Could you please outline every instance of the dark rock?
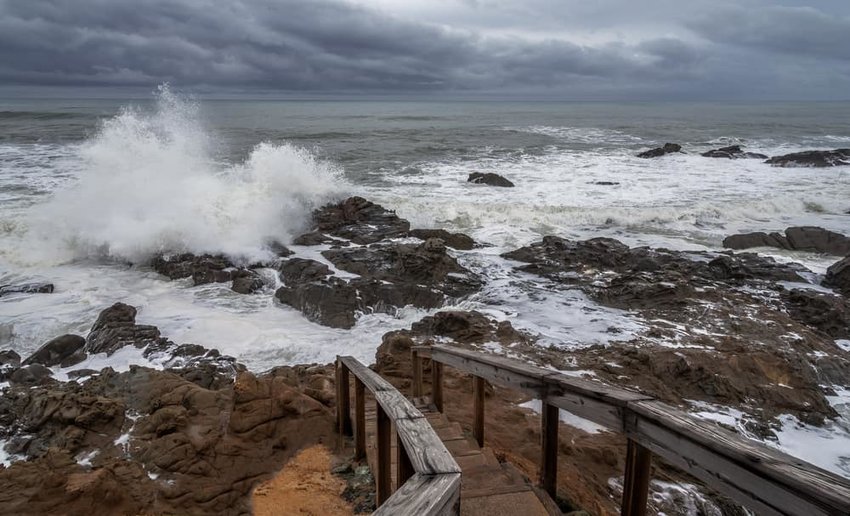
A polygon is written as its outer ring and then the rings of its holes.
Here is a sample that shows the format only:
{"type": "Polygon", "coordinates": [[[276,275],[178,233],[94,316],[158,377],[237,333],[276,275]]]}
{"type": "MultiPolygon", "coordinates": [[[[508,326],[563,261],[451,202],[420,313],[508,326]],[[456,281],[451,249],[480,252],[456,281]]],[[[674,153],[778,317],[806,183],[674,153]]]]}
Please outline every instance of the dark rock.
{"type": "Polygon", "coordinates": [[[281,287],[276,291],[275,296],[279,301],[300,311],[310,320],[328,327],[348,329],[354,326],[356,309],[358,305],[357,290],[347,282],[333,277],[326,280],[317,281],[307,283],[281,287]]]}
{"type": "Polygon", "coordinates": [[[486,173],[474,172],[469,174],[467,182],[478,184],[483,184],[500,187],[515,187],[514,183],[499,175],[494,173],[486,173]]]}
{"type": "Polygon", "coordinates": [[[607,181],[596,181],[591,184],[593,184],[603,186],[613,186],[620,185],[620,183],[619,182],[607,181]]]}
{"type": "Polygon", "coordinates": [[[351,197],[339,203],[327,205],[314,212],[314,220],[318,231],[336,237],[346,239],[358,244],[370,244],[384,239],[405,236],[410,228],[409,222],[398,217],[394,212],[387,210],[381,206],[360,197],[351,197]]]}
{"type": "Polygon", "coordinates": [[[39,364],[33,364],[19,368],[11,373],[8,378],[11,385],[38,385],[43,383],[52,377],[52,372],[46,366],[39,364]]]}
{"type": "Polygon", "coordinates": [[[4,350],[0,352],[0,367],[10,366],[15,368],[20,367],[21,363],[21,358],[19,354],[13,350],[4,350]]]}
{"type": "Polygon", "coordinates": [[[315,260],[300,258],[293,258],[283,262],[279,269],[281,280],[288,285],[296,285],[320,280],[332,274],[328,266],[315,260]]]}
{"type": "Polygon", "coordinates": [[[233,263],[225,257],[214,255],[203,255],[197,256],[190,253],[186,253],[178,255],[161,255],[154,258],[151,264],[154,270],[161,274],[166,276],[173,280],[192,277],[195,285],[217,282],[227,282],[232,280],[232,272],[225,269],[234,267],[233,263]]]}
{"type": "MultiPolygon", "coordinates": [[[[513,343],[521,342],[526,343],[533,342],[531,337],[514,329],[510,322],[504,321],[498,323],[477,311],[441,311],[431,316],[427,316],[411,326],[410,333],[419,337],[447,337],[459,343],[466,344],[480,344],[488,342],[513,343]]],[[[384,341],[394,333],[392,332],[384,336],[384,341]]]]}
{"type": "Polygon", "coordinates": [[[79,369],[67,372],[68,377],[72,380],[76,380],[82,378],[91,376],[100,373],[97,370],[84,368],[85,369],[79,369]]]}
{"type": "Polygon", "coordinates": [[[295,253],[283,244],[275,240],[268,243],[268,248],[271,252],[280,257],[286,257],[290,256],[295,253]]]}
{"type": "Polygon", "coordinates": [[[839,233],[816,227],[805,226],[786,228],[784,236],[778,233],[772,233],[768,234],[761,232],[733,235],[723,240],[724,247],[735,249],[743,249],[755,247],[773,247],[790,250],[817,252],[842,256],[850,254],[850,238],[839,233]]]}
{"type": "Polygon", "coordinates": [[[83,349],[86,343],[85,339],[76,335],[68,334],[53,339],[41,346],[38,350],[25,360],[22,365],[39,364],[50,367],[62,364],[63,368],[80,362],[87,357],[83,349]]]}
{"type": "Polygon", "coordinates": [[[263,288],[264,284],[261,276],[255,272],[247,269],[240,269],[232,273],[233,279],[231,289],[235,292],[242,294],[251,294],[263,288]]]}
{"type": "Polygon", "coordinates": [[[702,156],[716,158],[739,159],[768,159],[768,156],[762,154],[743,151],[740,145],[734,145],[712,150],[711,150],[701,154],[702,156]]]}
{"type": "Polygon", "coordinates": [[[653,158],[663,156],[667,154],[673,153],[677,153],[681,152],[681,146],[677,144],[673,143],[666,143],[661,147],[652,149],[638,154],[637,157],[644,158],[653,158]]]}
{"type": "Polygon", "coordinates": [[[843,297],[807,289],[795,289],[783,294],[783,299],[790,315],[799,321],[823,332],[833,339],[850,339],[850,303],[843,297]]]}
{"type": "Polygon", "coordinates": [[[472,238],[465,234],[461,233],[452,233],[444,229],[414,229],[409,232],[409,236],[423,240],[427,240],[431,238],[438,238],[444,241],[447,246],[459,250],[469,250],[473,249],[475,242],[472,238]]]}
{"type": "Polygon", "coordinates": [[[834,150],[814,150],[788,154],[769,158],[765,163],[780,167],[818,167],[816,168],[850,165],[850,149],[838,149],[834,150]]]}
{"type": "Polygon", "coordinates": [[[30,284],[10,285],[6,285],[0,286],[0,297],[11,294],[18,293],[52,293],[54,290],[54,285],[50,283],[28,283],[30,284]]]}
{"type": "Polygon", "coordinates": [[[845,297],[850,297],[850,255],[829,267],[825,276],[823,283],[828,286],[834,287],[840,291],[845,297]]]}
{"type": "Polygon", "coordinates": [[[128,345],[133,345],[138,348],[166,342],[160,335],[159,330],[153,326],[135,324],[136,308],[122,303],[117,303],[101,312],[86,339],[85,349],[89,354],[104,353],[110,355],[122,347],[128,345]]]}
{"type": "Polygon", "coordinates": [[[347,241],[338,240],[326,235],[319,231],[313,231],[301,235],[292,240],[294,245],[311,246],[327,244],[344,244],[348,245],[347,241]]]}

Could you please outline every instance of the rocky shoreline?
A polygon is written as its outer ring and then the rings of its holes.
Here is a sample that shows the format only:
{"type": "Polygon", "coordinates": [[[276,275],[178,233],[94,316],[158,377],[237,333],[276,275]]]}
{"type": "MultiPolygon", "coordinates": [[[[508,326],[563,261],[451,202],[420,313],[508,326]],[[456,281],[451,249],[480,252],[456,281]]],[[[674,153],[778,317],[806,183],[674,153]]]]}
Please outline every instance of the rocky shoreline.
{"type": "MultiPolygon", "coordinates": [[[[48,513],[61,507],[64,513],[248,514],[250,492],[302,448],[318,443],[335,444],[332,412],[334,393],[332,364],[282,366],[262,373],[249,371],[237,360],[201,345],[172,342],[154,326],[138,324],[136,308],[118,302],[104,309],[87,335],[59,335],[24,359],[11,350],[0,352],[0,439],[12,465],[0,468],[0,505],[6,513],[48,513]],[[132,346],[161,368],[130,366],[127,371],[74,369],[90,356],[113,354],[132,346]]],[[[689,252],[629,246],[608,237],[579,241],[551,236],[502,255],[514,273],[535,277],[557,291],[578,291],[601,306],[622,311],[644,327],[633,339],[580,348],[541,345],[537,336],[475,311],[436,311],[405,330],[387,333],[377,350],[376,368],[403,390],[409,387],[409,347],[414,343],[436,342],[496,352],[641,391],[690,410],[715,407],[740,413],[739,431],[763,440],[775,440],[782,416],[819,428],[841,417],[830,400],[838,390],[850,388],[850,345],[838,345],[850,336],[850,256],[837,261],[823,278],[795,263],[781,263],[753,252],[689,252]]],[[[482,245],[468,236],[437,229],[414,229],[395,213],[365,199],[356,196],[315,210],[312,227],[292,241],[298,252],[271,241],[267,261],[255,264],[233,257],[179,253],[156,256],[149,265],[168,280],[191,279],[193,284],[227,283],[239,294],[273,296],[281,306],[294,308],[314,323],[341,329],[352,328],[363,313],[392,313],[408,305],[435,311],[481,292],[488,280],[464,266],[458,255],[482,245]]],[[[608,481],[622,474],[622,447],[607,434],[571,429],[567,477],[572,484],[571,504],[601,513],[613,512],[616,487],[608,481]]],[[[783,249],[845,254],[848,237],[816,228],[789,228],[785,235],[758,233],[730,237],[723,245],[736,249],[774,245],[783,249]]],[[[495,444],[534,467],[526,436],[508,432],[495,435],[495,444]]],[[[496,389],[499,418],[523,420],[529,412],[516,405],[530,400],[496,389]]],[[[19,295],[48,295],[51,289],[2,287],[19,295]]],[[[733,507],[721,498],[709,493],[700,499],[709,507],[733,507]]],[[[451,378],[449,388],[464,396],[465,379],[451,378]]],[[[672,470],[662,472],[674,481],[685,481],[672,470]]],[[[735,155],[740,149],[718,149],[735,155]]]]}

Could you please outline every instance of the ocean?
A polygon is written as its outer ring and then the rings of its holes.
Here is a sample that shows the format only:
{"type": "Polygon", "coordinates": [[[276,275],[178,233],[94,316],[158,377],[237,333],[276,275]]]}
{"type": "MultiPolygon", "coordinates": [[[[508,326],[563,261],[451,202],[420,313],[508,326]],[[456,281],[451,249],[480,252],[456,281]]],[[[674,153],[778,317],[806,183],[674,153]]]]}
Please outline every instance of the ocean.
{"type": "MultiPolygon", "coordinates": [[[[192,286],[190,280],[168,281],[143,265],[151,256],[161,251],[221,252],[251,260],[264,258],[271,238],[287,243],[306,229],[312,209],[332,200],[358,194],[395,211],[417,227],[465,232],[486,245],[457,255],[462,264],[488,280],[483,290],[456,306],[480,311],[538,335],[542,345],[575,348],[632,338],[647,325],[627,312],[597,306],[579,291],[554,290],[538,278],[516,274],[500,254],[552,234],[569,238],[614,237],[628,244],[687,250],[720,250],[723,237],[740,232],[784,230],[787,226],[812,225],[850,234],[850,168],[774,168],[759,161],[703,158],[699,152],[736,143],[767,156],[818,148],[850,147],[850,103],[600,103],[485,101],[195,99],[163,88],[149,99],[121,100],[68,99],[0,100],[0,285],[43,280],[55,284],[54,294],[0,297],[0,347],[27,355],[51,338],[66,333],[86,334],[99,312],[118,300],[139,308],[138,322],[155,325],[172,341],[215,347],[259,372],[277,365],[332,361],[337,354],[350,354],[369,363],[384,332],[408,327],[429,312],[408,307],[395,314],[364,314],[352,330],[331,329],[309,322],[297,311],[277,304],[271,295],[240,296],[223,284],[192,286]],[[515,183],[515,188],[491,188],[466,182],[470,172],[496,172],[515,183]],[[680,143],[686,152],[657,159],[637,159],[636,153],[667,142],[680,143]]],[[[96,355],[75,367],[126,369],[131,364],[151,364],[129,346],[108,358],[96,355]]],[[[795,260],[821,274],[836,258],[775,250],[766,253],[782,261],[795,260]]]]}

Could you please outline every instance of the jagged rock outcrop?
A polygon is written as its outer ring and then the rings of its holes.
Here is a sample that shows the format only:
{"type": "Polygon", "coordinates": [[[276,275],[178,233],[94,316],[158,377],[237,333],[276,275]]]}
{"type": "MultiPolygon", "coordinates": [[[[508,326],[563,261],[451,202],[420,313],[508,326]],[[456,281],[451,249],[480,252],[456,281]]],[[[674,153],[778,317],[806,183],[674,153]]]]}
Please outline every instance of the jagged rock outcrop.
{"type": "Polygon", "coordinates": [[[165,343],[167,339],[162,338],[157,327],[146,325],[139,325],[135,324],[136,308],[122,303],[115,303],[100,314],[86,339],[85,351],[92,354],[103,353],[110,355],[119,349],[127,345],[132,345],[138,348],[165,343]]]}
{"type": "Polygon", "coordinates": [[[850,297],[850,255],[829,267],[825,276],[824,284],[835,288],[839,291],[846,297],[850,297]]]}
{"type": "Polygon", "coordinates": [[[499,187],[515,187],[514,183],[500,175],[493,173],[486,173],[474,172],[469,174],[467,181],[468,182],[476,184],[482,184],[499,187]]]}
{"type": "Polygon", "coordinates": [[[850,149],[837,149],[833,150],[815,150],[793,153],[769,158],[766,163],[779,167],[814,167],[819,168],[850,165],[850,149]]]}
{"type": "Polygon", "coordinates": [[[470,250],[474,248],[476,242],[469,236],[462,233],[452,233],[444,229],[414,229],[409,231],[409,236],[423,240],[427,240],[431,238],[437,238],[443,241],[446,246],[459,250],[470,250]]]}
{"type": "MultiPolygon", "coordinates": [[[[358,244],[370,244],[385,239],[405,236],[410,228],[409,222],[398,217],[395,213],[361,197],[352,197],[338,203],[327,205],[314,212],[313,217],[315,224],[315,230],[321,233],[348,240],[358,244]]],[[[299,242],[300,246],[309,244],[299,242]]]]}
{"type": "Polygon", "coordinates": [[[700,154],[705,157],[735,159],[768,159],[768,156],[763,154],[748,152],[744,151],[740,145],[734,145],[711,150],[700,154]]]}
{"type": "Polygon", "coordinates": [[[850,254],[850,238],[842,234],[819,227],[803,226],[786,228],[784,235],[776,232],[770,233],[757,232],[728,236],[723,242],[724,247],[732,249],[744,249],[756,247],[773,247],[790,250],[817,252],[842,256],[850,254]]]}
{"type": "Polygon", "coordinates": [[[682,148],[681,145],[673,143],[665,143],[663,146],[645,151],[638,154],[637,157],[644,158],[652,158],[659,157],[663,156],[667,154],[678,153],[682,152],[682,148]]]}

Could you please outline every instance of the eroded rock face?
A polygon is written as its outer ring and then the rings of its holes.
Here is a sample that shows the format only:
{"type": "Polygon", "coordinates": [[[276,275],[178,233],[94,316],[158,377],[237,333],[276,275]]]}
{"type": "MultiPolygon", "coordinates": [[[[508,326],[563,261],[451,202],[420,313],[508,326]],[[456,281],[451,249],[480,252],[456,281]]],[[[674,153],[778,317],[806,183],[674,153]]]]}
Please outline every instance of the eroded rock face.
{"type": "Polygon", "coordinates": [[[800,227],[790,227],[785,230],[785,235],[773,232],[769,234],[761,232],[733,235],[723,240],[723,246],[731,249],[745,249],[755,247],[775,247],[790,250],[817,252],[842,256],[850,254],[850,238],[842,234],[819,227],[804,226],[800,227]]]}
{"type": "Polygon", "coordinates": [[[404,236],[410,228],[409,222],[398,217],[395,213],[361,197],[351,197],[339,203],[325,206],[313,213],[317,232],[348,240],[358,244],[370,244],[384,239],[404,236]]]}
{"type": "Polygon", "coordinates": [[[308,385],[319,385],[313,378],[332,378],[332,369],[323,366],[311,374],[295,367],[258,377],[246,372],[219,389],[209,390],[170,372],[134,367],[122,374],[107,370],[81,384],[71,382],[32,388],[14,388],[6,393],[0,406],[3,438],[11,443],[6,451],[29,459],[0,470],[0,509],[7,514],[60,513],[75,514],[249,514],[248,494],[254,485],[278,469],[285,460],[306,445],[333,441],[333,418],[327,405],[303,393],[308,385]]]}
{"type": "Polygon", "coordinates": [[[766,163],[779,167],[814,167],[818,168],[838,166],[850,165],[850,149],[837,149],[835,150],[814,150],[788,154],[769,158],[766,163]]]}
{"type": "Polygon", "coordinates": [[[769,159],[766,155],[757,153],[747,152],[742,149],[740,145],[734,145],[730,146],[724,147],[718,149],[714,149],[701,154],[702,156],[716,158],[739,159],[769,159]]]}
{"type": "Polygon", "coordinates": [[[28,358],[23,361],[23,365],[36,364],[40,364],[51,367],[58,365],[65,367],[78,363],[86,358],[84,347],[87,341],[80,336],[68,334],[53,339],[47,342],[28,358]]]}
{"type": "Polygon", "coordinates": [[[683,151],[681,145],[673,143],[666,143],[661,147],[652,149],[638,154],[637,157],[644,158],[652,158],[664,156],[664,155],[674,153],[679,153],[683,151]]]}
{"type": "Polygon", "coordinates": [[[500,175],[493,173],[486,173],[474,172],[469,174],[467,181],[468,182],[476,184],[485,184],[490,186],[503,187],[512,187],[516,186],[512,182],[500,175]]]}

